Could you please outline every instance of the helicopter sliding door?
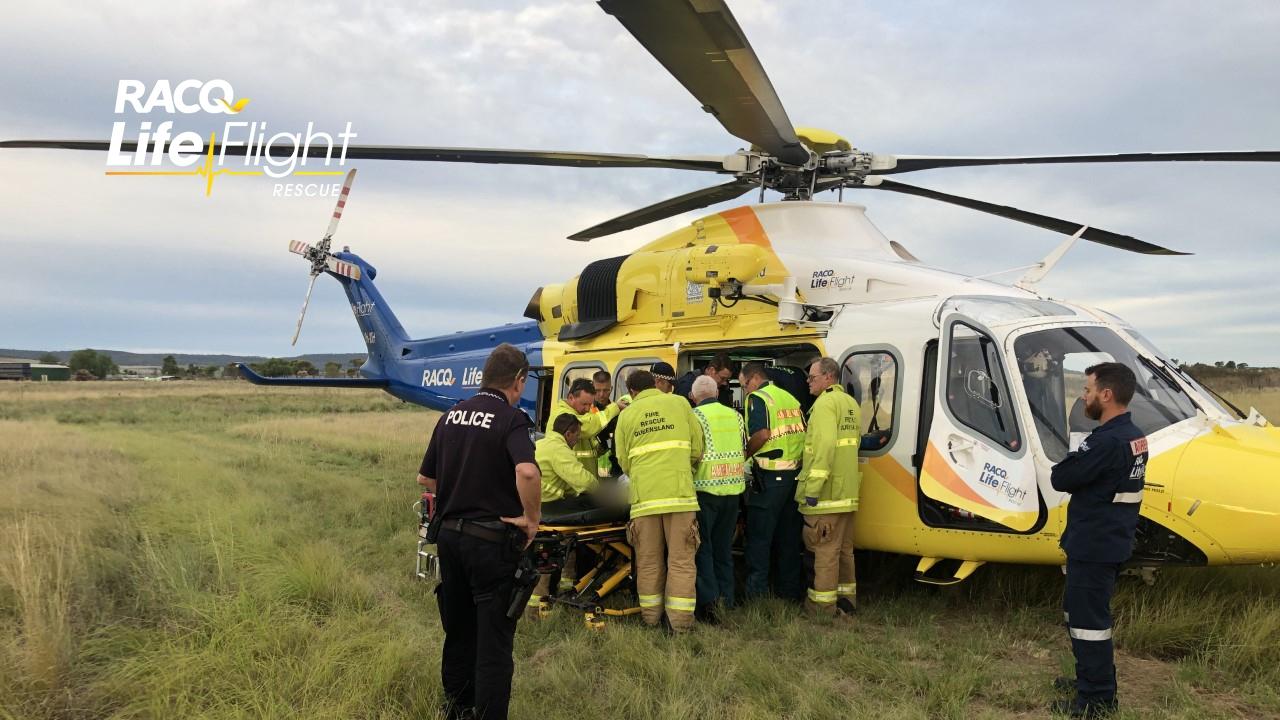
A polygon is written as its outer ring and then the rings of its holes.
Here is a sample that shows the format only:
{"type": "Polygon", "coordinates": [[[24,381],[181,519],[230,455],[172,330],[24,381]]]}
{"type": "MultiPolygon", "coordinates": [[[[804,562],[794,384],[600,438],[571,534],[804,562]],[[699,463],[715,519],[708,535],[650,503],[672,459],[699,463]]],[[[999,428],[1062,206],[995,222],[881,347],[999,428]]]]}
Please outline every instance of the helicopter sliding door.
{"type": "Polygon", "coordinates": [[[942,347],[938,360],[931,417],[920,463],[919,485],[921,519],[931,526],[1022,533],[1034,532],[1043,525],[1045,514],[1037,486],[1035,464],[1021,436],[999,345],[980,324],[955,313],[945,318],[942,347]]]}

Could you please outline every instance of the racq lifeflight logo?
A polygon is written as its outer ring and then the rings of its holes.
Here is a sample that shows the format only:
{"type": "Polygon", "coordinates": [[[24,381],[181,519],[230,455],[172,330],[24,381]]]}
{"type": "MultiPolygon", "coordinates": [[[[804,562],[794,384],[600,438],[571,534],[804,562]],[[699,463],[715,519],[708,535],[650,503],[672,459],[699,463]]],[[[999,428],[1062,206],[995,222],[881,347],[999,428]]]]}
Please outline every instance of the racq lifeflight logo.
{"type": "MultiPolygon", "coordinates": [[[[349,142],[357,137],[349,121],[341,132],[331,133],[316,130],[312,121],[300,132],[273,131],[265,121],[227,119],[220,133],[212,130],[207,139],[197,132],[175,128],[175,120],[161,117],[207,114],[237,116],[252,102],[248,97],[237,98],[229,81],[219,79],[204,81],[188,79],[174,84],[162,79],[149,86],[140,80],[119,80],[114,110],[118,117],[130,112],[143,117],[134,128],[128,120],[114,121],[107,159],[107,176],[192,176],[204,179],[206,196],[211,195],[214,178],[220,175],[243,176],[265,176],[279,180],[295,176],[343,176],[343,169],[307,169],[322,165],[326,168],[345,166],[349,142]]],[[[341,184],[275,182],[272,196],[283,197],[337,196],[341,184]]]]}

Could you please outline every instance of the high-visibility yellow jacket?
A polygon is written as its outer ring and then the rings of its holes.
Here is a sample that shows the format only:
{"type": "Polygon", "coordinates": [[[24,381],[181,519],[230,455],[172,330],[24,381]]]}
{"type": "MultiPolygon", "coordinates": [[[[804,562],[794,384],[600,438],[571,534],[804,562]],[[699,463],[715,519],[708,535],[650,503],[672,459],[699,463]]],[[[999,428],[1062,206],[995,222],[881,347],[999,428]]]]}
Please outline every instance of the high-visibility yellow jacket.
{"type": "Polygon", "coordinates": [[[600,451],[596,437],[620,411],[616,403],[612,403],[602,411],[591,410],[583,414],[577,413],[565,400],[560,399],[550,412],[545,429],[546,433],[550,433],[558,416],[565,413],[573,414],[582,423],[578,441],[573,450],[578,460],[591,474],[596,475],[598,471],[598,458],[600,451]]]}
{"type": "Polygon", "coordinates": [[[535,458],[541,472],[542,480],[541,501],[545,503],[592,492],[598,488],[599,482],[598,478],[584,469],[565,439],[560,433],[552,431],[535,444],[535,458]]]}
{"type": "Polygon", "coordinates": [[[701,428],[686,399],[653,389],[640,392],[619,419],[614,435],[615,449],[620,465],[629,478],[629,496],[632,517],[698,510],[699,506],[693,484],[693,467],[703,455],[703,438],[701,428]]]}
{"type": "Polygon", "coordinates": [[[798,478],[796,497],[801,514],[811,515],[849,512],[857,509],[861,475],[858,459],[860,440],[860,411],[857,402],[838,385],[833,385],[818,396],[811,409],[805,439],[803,465],[798,478]],[[811,507],[805,501],[806,496],[817,498],[817,505],[811,507]]]}

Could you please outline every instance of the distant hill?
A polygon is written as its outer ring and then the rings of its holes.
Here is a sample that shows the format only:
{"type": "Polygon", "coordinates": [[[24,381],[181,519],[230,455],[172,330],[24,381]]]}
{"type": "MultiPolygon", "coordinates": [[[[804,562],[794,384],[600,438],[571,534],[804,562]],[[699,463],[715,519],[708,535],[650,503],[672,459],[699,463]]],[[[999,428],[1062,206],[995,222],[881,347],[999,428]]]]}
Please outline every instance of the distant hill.
{"type": "MultiPolygon", "coordinates": [[[[193,364],[197,366],[219,365],[224,366],[230,362],[258,363],[269,359],[264,356],[250,356],[223,354],[144,353],[134,353],[125,351],[96,349],[98,353],[108,354],[117,365],[148,365],[159,366],[167,355],[173,355],[178,365],[184,367],[193,364]]],[[[356,359],[365,360],[366,354],[317,353],[286,357],[290,360],[305,360],[322,369],[327,362],[337,362],[347,368],[349,360],[356,359]]],[[[56,350],[52,351],[38,350],[0,349],[0,357],[11,357],[37,359],[47,352],[55,356],[62,362],[66,362],[74,350],[56,350]]]]}

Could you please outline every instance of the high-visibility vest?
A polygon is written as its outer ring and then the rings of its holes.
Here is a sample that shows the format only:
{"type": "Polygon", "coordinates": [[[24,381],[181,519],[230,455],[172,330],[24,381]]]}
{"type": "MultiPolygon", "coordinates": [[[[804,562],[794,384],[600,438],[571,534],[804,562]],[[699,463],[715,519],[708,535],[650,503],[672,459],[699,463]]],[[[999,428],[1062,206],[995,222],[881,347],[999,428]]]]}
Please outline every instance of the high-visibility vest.
{"type": "Polygon", "coordinates": [[[632,518],[658,514],[699,510],[699,505],[693,486],[693,464],[701,458],[703,450],[703,435],[696,417],[685,399],[649,388],[636,395],[634,401],[619,418],[615,433],[615,450],[622,468],[629,477],[630,514],[632,518]]]}
{"type": "Polygon", "coordinates": [[[801,466],[805,442],[805,427],[802,409],[799,403],[790,393],[774,384],[767,384],[751,394],[762,399],[766,405],[769,424],[769,438],[757,452],[754,460],[756,467],[765,470],[798,470],[801,466]],[[774,450],[781,450],[781,457],[771,458],[759,456],[774,450]]]}
{"type": "Polygon", "coordinates": [[[716,401],[696,406],[693,411],[699,422],[704,438],[704,450],[702,460],[694,477],[694,487],[697,492],[704,492],[714,495],[736,495],[745,491],[744,468],[745,461],[744,452],[746,430],[742,415],[716,401]]]}

